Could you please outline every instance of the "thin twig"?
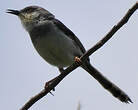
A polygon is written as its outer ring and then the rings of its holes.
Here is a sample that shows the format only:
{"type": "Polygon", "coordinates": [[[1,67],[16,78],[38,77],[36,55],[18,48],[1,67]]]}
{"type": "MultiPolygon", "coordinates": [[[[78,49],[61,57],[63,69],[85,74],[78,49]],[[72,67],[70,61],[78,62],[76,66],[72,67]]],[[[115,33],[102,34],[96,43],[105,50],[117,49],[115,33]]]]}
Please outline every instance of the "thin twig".
{"type": "MultiPolygon", "coordinates": [[[[105,44],[119,29],[126,23],[127,23],[127,22],[131,16],[138,8],[138,1],[131,7],[133,8],[129,9],[125,16],[116,24],[118,25],[113,26],[113,28],[108,32],[106,36],[102,37],[104,38],[102,39],[95,45],[90,49],[83,55],[80,58],[82,62],[84,61],[92,54],[105,44]]],[[[58,85],[64,78],[65,77],[71,72],[75,69],[81,65],[82,64],[73,63],[73,64],[63,71],[62,74],[61,74],[55,78],[57,79],[55,80],[49,85],[39,93],[30,99],[20,110],[28,110],[33,104],[46,95],[58,85]]]]}
{"type": "Polygon", "coordinates": [[[123,25],[127,23],[127,22],[131,16],[138,8],[138,1],[131,7],[133,8],[130,8],[123,18],[116,24],[118,25],[114,25],[112,29],[97,43],[83,55],[81,56],[81,60],[85,59],[83,60],[85,60],[86,58],[87,56],[87,58],[101,47],[116,33],[123,25]]]}

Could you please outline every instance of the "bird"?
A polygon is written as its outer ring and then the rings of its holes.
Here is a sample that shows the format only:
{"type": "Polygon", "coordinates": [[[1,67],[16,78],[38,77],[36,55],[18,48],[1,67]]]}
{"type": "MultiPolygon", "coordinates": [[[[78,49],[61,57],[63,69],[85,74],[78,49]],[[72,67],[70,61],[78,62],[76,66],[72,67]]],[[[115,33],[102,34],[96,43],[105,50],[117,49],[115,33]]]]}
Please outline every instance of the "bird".
{"type": "MultiPolygon", "coordinates": [[[[47,62],[52,65],[57,67],[60,71],[64,68],[70,66],[75,60],[77,61],[86,51],[82,43],[81,42],[74,33],[59,20],[51,13],[47,10],[39,6],[28,6],[20,10],[16,10],[8,9],[7,12],[8,13],[18,16],[23,26],[30,36],[32,42],[34,47],[41,57],[47,62]]],[[[90,59],[88,58],[82,63],[81,67],[85,70],[92,76],[107,90],[116,98],[125,103],[133,103],[132,101],[126,93],[113,83],[109,80],[90,63],[90,59]]]]}

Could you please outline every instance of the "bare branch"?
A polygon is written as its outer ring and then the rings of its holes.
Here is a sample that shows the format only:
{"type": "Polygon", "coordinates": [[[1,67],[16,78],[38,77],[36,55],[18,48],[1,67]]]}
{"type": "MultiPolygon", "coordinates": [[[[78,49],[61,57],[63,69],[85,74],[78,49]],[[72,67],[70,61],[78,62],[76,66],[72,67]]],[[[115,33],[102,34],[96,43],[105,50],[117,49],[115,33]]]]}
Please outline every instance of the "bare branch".
{"type": "Polygon", "coordinates": [[[131,16],[138,8],[138,1],[131,7],[133,8],[130,8],[123,18],[117,23],[118,24],[113,26],[113,27],[101,40],[90,49],[83,55],[81,56],[81,60],[85,59],[83,60],[85,60],[87,56],[88,57],[96,51],[101,47],[115,34],[123,25],[127,23],[127,22],[131,16]]]}
{"type": "MultiPolygon", "coordinates": [[[[127,22],[131,16],[138,8],[138,1],[131,7],[133,8],[129,9],[125,16],[116,24],[118,25],[113,26],[113,27],[103,38],[83,55],[81,57],[82,62],[86,60],[87,58],[101,47],[116,33],[126,22],[127,24],[127,22]]],[[[74,63],[73,64],[63,71],[62,74],[61,74],[55,78],[53,79],[56,79],[51,82],[53,83],[51,83],[47,86],[39,93],[30,99],[20,110],[28,110],[33,104],[46,95],[58,85],[64,78],[65,77],[71,72],[75,69],[81,65],[82,64],[74,63]]]]}

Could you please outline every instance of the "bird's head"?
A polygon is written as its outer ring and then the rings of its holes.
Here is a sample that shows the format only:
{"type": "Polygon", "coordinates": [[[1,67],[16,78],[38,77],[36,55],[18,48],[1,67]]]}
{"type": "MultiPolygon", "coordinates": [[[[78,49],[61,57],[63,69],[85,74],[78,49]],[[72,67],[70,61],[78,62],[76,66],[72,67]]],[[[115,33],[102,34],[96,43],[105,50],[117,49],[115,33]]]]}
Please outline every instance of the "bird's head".
{"type": "Polygon", "coordinates": [[[19,17],[23,25],[28,32],[32,27],[43,24],[45,21],[50,19],[54,18],[54,15],[52,14],[48,11],[43,8],[42,8],[38,6],[30,6],[28,7],[27,7],[21,10],[14,10],[8,9],[7,12],[8,13],[16,15],[19,17]]]}

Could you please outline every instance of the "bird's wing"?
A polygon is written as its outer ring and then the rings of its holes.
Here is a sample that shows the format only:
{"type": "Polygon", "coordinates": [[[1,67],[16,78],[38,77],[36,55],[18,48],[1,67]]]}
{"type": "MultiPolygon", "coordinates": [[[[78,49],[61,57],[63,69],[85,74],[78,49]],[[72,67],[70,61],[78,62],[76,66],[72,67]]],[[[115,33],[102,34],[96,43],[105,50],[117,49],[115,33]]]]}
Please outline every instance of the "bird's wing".
{"type": "Polygon", "coordinates": [[[64,33],[73,40],[77,47],[78,46],[82,52],[83,53],[87,52],[86,51],[84,47],[80,41],[70,29],[68,28],[61,22],[57,19],[52,19],[53,23],[64,33]]]}
{"type": "MultiPolygon", "coordinates": [[[[88,62],[86,62],[83,66],[82,64],[82,68],[83,68],[88,72],[89,72],[91,76],[92,76],[106,89],[113,94],[113,96],[117,97],[120,101],[127,103],[131,102],[132,104],[132,102],[128,95],[124,92],[118,87],[114,84],[111,82],[106,78],[96,69],[88,62]]],[[[79,46],[79,47],[84,54],[86,51],[81,42],[80,41],[71,30],[66,27],[63,23],[56,19],[52,19],[53,23],[62,31],[75,42],[76,45],[79,46]]]]}

